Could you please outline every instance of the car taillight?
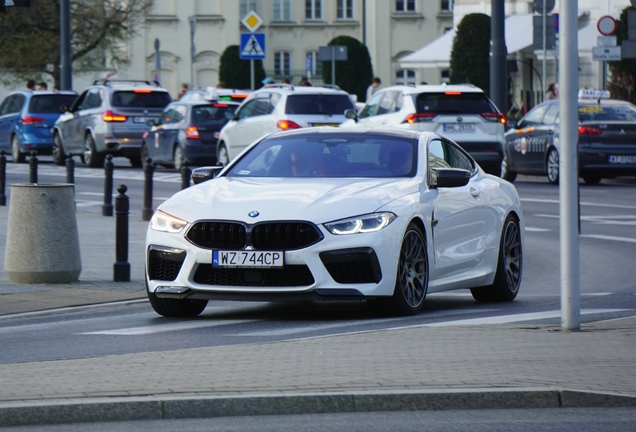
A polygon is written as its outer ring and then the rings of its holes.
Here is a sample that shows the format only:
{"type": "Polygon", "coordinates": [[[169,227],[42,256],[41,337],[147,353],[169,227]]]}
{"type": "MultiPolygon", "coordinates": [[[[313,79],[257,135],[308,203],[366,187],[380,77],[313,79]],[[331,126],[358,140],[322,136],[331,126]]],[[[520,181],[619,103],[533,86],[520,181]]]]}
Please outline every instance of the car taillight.
{"type": "Polygon", "coordinates": [[[600,136],[603,132],[603,130],[598,128],[587,126],[580,126],[579,125],[578,130],[579,135],[598,136],[600,136]]]}
{"type": "Polygon", "coordinates": [[[433,120],[438,115],[435,113],[417,113],[413,114],[409,114],[402,123],[407,123],[411,124],[421,122],[429,122],[433,120]]]}
{"type": "Polygon", "coordinates": [[[108,122],[123,122],[127,121],[127,116],[119,114],[116,114],[109,110],[105,112],[104,112],[102,117],[103,121],[108,122]]]}
{"type": "Polygon", "coordinates": [[[301,126],[294,122],[290,120],[279,120],[277,123],[277,130],[282,131],[294,129],[298,129],[302,128],[301,126]]]}
{"type": "Polygon", "coordinates": [[[136,93],[150,93],[153,92],[149,89],[134,89],[133,92],[136,93]]]}
{"type": "Polygon", "coordinates": [[[191,139],[199,139],[200,137],[198,130],[196,127],[197,126],[189,126],[186,130],[186,138],[191,139]]]}
{"type": "Polygon", "coordinates": [[[214,105],[213,103],[213,107],[218,108],[225,108],[229,106],[228,104],[219,103],[215,103],[214,105]]]}
{"type": "Polygon", "coordinates": [[[499,113],[485,113],[481,114],[481,117],[488,121],[493,122],[498,122],[504,124],[506,124],[507,120],[505,116],[503,114],[499,113]]]}
{"type": "Polygon", "coordinates": [[[38,117],[26,116],[21,119],[22,124],[27,125],[31,125],[41,123],[45,121],[45,117],[38,117]]]}

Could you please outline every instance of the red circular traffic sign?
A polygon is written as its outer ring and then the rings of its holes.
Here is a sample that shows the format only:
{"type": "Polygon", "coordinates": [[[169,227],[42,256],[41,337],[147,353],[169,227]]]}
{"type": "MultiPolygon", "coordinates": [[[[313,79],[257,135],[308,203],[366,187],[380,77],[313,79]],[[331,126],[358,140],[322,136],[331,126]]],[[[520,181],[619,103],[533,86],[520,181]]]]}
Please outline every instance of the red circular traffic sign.
{"type": "Polygon", "coordinates": [[[606,15],[599,19],[597,24],[597,28],[600,33],[605,36],[610,36],[615,34],[617,30],[617,21],[611,16],[606,15]]]}

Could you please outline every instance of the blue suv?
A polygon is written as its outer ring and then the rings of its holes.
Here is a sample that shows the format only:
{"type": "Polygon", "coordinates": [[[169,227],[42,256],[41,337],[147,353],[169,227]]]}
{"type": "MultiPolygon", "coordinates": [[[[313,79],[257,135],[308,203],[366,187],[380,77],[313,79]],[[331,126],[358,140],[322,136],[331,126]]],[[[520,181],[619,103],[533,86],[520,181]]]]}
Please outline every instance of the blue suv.
{"type": "Polygon", "coordinates": [[[5,98],[0,106],[0,150],[10,150],[15,163],[23,162],[26,155],[34,151],[39,154],[51,154],[52,148],[52,130],[56,121],[61,114],[63,106],[70,106],[77,97],[77,93],[69,91],[58,92],[48,91],[35,91],[25,90],[13,92],[5,98]]]}

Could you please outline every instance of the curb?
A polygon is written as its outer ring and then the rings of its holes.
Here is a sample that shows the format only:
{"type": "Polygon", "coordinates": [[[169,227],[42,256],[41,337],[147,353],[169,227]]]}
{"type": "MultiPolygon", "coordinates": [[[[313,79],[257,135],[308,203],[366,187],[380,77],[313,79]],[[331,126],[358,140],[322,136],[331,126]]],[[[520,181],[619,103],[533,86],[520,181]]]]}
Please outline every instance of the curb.
{"type": "Polygon", "coordinates": [[[407,392],[398,391],[376,392],[312,393],[292,393],[234,396],[166,397],[97,398],[86,400],[75,399],[55,401],[0,403],[0,427],[13,426],[90,422],[149,420],[243,416],[392,411],[491,409],[514,409],[576,407],[636,407],[636,396],[560,389],[517,388],[507,389],[422,390],[407,392]]]}

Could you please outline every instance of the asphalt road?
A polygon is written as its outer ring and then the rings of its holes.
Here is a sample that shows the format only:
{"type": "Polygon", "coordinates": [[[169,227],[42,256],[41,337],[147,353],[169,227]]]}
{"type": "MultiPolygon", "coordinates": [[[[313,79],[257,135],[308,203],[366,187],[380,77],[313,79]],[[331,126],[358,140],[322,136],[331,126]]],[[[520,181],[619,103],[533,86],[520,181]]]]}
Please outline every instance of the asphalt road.
{"type": "MultiPolygon", "coordinates": [[[[501,304],[481,304],[474,302],[468,290],[429,295],[424,312],[415,317],[387,318],[374,316],[364,303],[352,302],[326,303],[267,303],[211,302],[201,316],[191,320],[163,318],[154,313],[146,301],[140,301],[0,318],[0,363],[11,363],[214,346],[269,342],[400,327],[498,323],[559,324],[561,314],[559,256],[559,190],[541,178],[522,177],[515,184],[520,194],[526,221],[524,270],[521,290],[516,302],[501,304]]],[[[582,321],[587,322],[636,315],[636,269],[633,258],[636,240],[636,179],[628,178],[593,186],[581,185],[581,236],[580,240],[582,321]]],[[[103,187],[102,171],[80,167],[76,170],[77,204],[84,211],[101,212],[102,197],[98,197],[103,187]]],[[[116,169],[116,184],[121,180],[130,186],[131,214],[140,213],[143,193],[143,171],[123,166],[116,169]]],[[[155,204],[179,190],[181,179],[177,172],[159,168],[154,182],[155,204]]],[[[39,169],[40,182],[64,181],[65,169],[43,162],[39,169]]],[[[28,182],[28,165],[9,165],[7,171],[8,183],[28,182]]]]}

